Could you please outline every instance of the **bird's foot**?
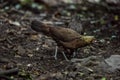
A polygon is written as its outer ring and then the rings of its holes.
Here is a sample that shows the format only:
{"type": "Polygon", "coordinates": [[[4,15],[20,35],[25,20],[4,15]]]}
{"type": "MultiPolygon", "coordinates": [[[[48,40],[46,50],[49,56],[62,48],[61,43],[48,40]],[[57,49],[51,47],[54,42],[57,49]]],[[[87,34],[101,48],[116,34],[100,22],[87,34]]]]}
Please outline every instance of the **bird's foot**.
{"type": "Polygon", "coordinates": [[[55,60],[57,60],[57,56],[55,55],[53,56],[55,60]]]}

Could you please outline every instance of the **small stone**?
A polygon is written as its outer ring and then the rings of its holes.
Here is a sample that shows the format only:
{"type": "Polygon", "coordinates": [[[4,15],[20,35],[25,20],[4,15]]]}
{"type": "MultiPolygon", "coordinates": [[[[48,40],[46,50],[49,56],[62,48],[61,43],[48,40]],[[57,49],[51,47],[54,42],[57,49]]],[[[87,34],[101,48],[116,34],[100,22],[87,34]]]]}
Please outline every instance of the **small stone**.
{"type": "Polygon", "coordinates": [[[27,64],[27,67],[31,67],[33,65],[31,64],[27,64]]]}
{"type": "Polygon", "coordinates": [[[20,23],[16,21],[11,21],[10,19],[9,23],[15,25],[16,26],[20,26],[21,24],[20,23]]]}
{"type": "Polygon", "coordinates": [[[38,40],[38,36],[36,35],[31,35],[30,39],[33,40],[38,40]]]}
{"type": "Polygon", "coordinates": [[[33,57],[33,54],[28,54],[29,57],[33,57]]]}
{"type": "Polygon", "coordinates": [[[62,76],[61,72],[57,72],[56,75],[57,80],[58,79],[62,79],[63,78],[63,74],[62,76]]]}
{"type": "Polygon", "coordinates": [[[67,75],[70,77],[75,78],[77,73],[78,72],[71,72],[67,75]]]}
{"type": "Polygon", "coordinates": [[[17,47],[18,53],[19,54],[23,54],[27,51],[20,45],[17,47]]]}

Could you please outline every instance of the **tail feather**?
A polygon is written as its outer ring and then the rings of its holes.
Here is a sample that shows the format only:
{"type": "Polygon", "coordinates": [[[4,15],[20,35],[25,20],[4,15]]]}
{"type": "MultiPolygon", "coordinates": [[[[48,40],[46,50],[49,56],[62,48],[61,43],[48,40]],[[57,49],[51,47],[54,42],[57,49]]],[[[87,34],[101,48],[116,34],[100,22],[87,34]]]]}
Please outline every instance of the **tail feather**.
{"type": "Polygon", "coordinates": [[[32,29],[37,32],[41,32],[46,35],[50,33],[49,32],[50,26],[48,26],[38,21],[34,20],[33,22],[32,20],[31,27],[32,29]]]}

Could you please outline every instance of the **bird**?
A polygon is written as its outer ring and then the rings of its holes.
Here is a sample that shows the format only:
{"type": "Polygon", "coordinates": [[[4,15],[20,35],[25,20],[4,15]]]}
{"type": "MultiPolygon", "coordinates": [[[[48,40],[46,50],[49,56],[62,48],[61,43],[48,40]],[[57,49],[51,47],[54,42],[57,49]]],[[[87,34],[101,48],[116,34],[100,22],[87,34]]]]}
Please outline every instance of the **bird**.
{"type": "Polygon", "coordinates": [[[69,51],[69,52],[74,54],[77,49],[81,47],[85,46],[93,42],[94,38],[94,36],[85,36],[80,34],[76,31],[72,29],[63,27],[57,27],[48,25],[36,20],[33,20],[31,23],[31,29],[32,29],[37,32],[41,33],[52,38],[57,44],[56,48],[55,49],[55,53],[54,58],[57,59],[58,46],[59,47],[61,47],[65,50],[63,51],[62,52],[62,53],[64,57],[67,61],[69,61],[65,54],[65,51],[69,51]]]}

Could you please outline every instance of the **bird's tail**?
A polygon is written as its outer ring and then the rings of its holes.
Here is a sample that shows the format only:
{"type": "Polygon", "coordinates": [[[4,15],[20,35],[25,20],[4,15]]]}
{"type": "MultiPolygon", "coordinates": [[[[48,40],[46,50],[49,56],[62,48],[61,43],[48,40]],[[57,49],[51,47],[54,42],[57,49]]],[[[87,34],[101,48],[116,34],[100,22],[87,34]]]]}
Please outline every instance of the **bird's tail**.
{"type": "Polygon", "coordinates": [[[32,29],[37,32],[40,32],[46,35],[49,34],[50,26],[44,24],[38,21],[34,20],[33,22],[32,20],[31,27],[32,29]]]}

